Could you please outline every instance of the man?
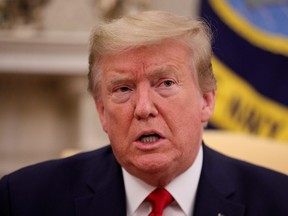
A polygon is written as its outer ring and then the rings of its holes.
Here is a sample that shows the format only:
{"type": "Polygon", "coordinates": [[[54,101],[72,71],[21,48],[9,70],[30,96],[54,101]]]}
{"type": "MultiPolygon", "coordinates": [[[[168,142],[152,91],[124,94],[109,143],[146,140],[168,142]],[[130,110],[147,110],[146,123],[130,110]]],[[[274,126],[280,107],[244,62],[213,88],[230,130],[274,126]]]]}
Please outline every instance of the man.
{"type": "Polygon", "coordinates": [[[201,22],[163,12],[146,12],[129,16],[103,25],[96,29],[91,38],[91,47],[89,61],[89,88],[94,98],[103,128],[109,137],[111,145],[95,151],[81,154],[64,159],[42,163],[18,171],[3,178],[0,187],[0,215],[27,215],[31,216],[48,215],[79,215],[83,216],[98,215],[167,215],[262,215],[288,215],[286,202],[288,194],[288,180],[287,176],[226,157],[206,147],[202,142],[203,129],[213,112],[215,97],[216,84],[211,65],[211,36],[207,27],[201,22]]]}

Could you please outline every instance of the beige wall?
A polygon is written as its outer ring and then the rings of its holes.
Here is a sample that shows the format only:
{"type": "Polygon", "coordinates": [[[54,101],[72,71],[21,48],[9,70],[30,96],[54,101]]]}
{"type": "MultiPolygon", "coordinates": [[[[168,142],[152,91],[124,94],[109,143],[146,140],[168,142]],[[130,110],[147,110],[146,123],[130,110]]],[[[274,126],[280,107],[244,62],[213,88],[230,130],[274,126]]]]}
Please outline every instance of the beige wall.
{"type": "MultiPolygon", "coordinates": [[[[80,1],[76,0],[67,1],[57,0],[51,0],[51,2],[42,12],[41,18],[38,24],[41,30],[33,31],[35,25],[19,26],[11,30],[0,30],[0,176],[24,166],[48,159],[58,158],[65,149],[69,148],[94,149],[108,143],[108,139],[101,129],[93,101],[86,91],[87,55],[87,43],[90,29],[100,20],[98,9],[92,7],[93,0],[80,1]]],[[[196,15],[199,1],[191,0],[150,0],[149,9],[165,10],[184,15],[196,15]]]]}

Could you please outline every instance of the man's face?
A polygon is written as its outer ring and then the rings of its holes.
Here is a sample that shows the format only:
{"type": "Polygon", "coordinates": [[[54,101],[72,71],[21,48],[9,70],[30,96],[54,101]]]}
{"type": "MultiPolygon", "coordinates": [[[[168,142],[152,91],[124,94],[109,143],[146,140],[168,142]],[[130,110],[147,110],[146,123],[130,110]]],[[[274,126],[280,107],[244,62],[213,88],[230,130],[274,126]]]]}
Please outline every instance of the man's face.
{"type": "Polygon", "coordinates": [[[101,99],[96,101],[97,108],[103,128],[107,133],[111,142],[113,151],[119,163],[131,174],[152,185],[165,185],[192,165],[201,144],[203,123],[209,119],[213,112],[215,91],[202,94],[192,74],[196,73],[191,66],[191,54],[181,44],[164,42],[159,45],[139,48],[117,55],[105,56],[100,66],[103,71],[101,79],[101,99]]]}

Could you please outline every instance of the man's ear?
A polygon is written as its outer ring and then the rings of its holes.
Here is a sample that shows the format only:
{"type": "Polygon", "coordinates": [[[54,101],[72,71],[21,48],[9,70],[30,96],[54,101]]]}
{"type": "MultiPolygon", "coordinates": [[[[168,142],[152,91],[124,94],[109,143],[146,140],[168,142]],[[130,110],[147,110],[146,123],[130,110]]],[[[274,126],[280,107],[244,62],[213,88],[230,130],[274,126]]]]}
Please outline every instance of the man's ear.
{"type": "Polygon", "coordinates": [[[105,108],[103,103],[101,99],[98,98],[98,99],[95,97],[93,97],[95,105],[96,105],[96,107],[98,114],[103,130],[107,133],[107,121],[105,115],[105,108]]]}
{"type": "Polygon", "coordinates": [[[203,123],[208,122],[212,115],[214,110],[215,100],[215,94],[216,94],[215,90],[213,90],[202,94],[203,100],[202,108],[202,112],[201,119],[203,123]]]}

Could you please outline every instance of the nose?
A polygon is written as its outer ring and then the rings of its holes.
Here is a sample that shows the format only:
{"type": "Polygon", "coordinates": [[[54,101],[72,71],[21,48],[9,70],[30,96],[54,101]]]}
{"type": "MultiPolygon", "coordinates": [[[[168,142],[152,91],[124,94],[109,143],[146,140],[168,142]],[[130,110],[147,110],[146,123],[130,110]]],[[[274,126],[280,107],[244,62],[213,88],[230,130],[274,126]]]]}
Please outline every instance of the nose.
{"type": "Polygon", "coordinates": [[[158,112],[157,108],[153,100],[153,93],[151,89],[147,88],[139,88],[137,91],[135,103],[134,117],[139,120],[144,119],[148,119],[149,117],[153,117],[157,116],[158,112]]]}

